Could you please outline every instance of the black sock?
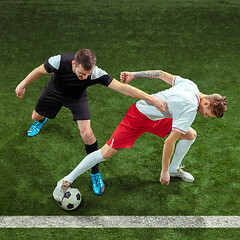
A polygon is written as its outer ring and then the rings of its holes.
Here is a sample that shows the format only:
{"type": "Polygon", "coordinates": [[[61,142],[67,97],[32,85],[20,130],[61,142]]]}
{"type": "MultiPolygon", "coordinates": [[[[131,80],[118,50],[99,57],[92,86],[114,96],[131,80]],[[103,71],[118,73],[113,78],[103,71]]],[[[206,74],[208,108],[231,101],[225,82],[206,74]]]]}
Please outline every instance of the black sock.
{"type": "MultiPolygon", "coordinates": [[[[98,150],[98,146],[97,141],[91,145],[86,145],[85,143],[85,147],[87,154],[87,155],[93,152],[98,150]]],[[[92,167],[91,172],[93,174],[97,174],[99,172],[99,168],[97,163],[96,165],[92,167]]]]}
{"type": "Polygon", "coordinates": [[[40,122],[44,122],[45,121],[45,117],[41,120],[38,121],[40,122]]]}

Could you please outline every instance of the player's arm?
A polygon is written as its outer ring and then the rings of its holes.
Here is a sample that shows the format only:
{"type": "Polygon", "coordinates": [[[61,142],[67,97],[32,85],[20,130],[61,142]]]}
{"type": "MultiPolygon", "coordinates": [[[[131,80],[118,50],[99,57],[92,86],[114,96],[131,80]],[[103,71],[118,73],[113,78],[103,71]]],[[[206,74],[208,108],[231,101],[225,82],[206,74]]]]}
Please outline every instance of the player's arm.
{"type": "Polygon", "coordinates": [[[45,64],[43,64],[36,68],[28,74],[24,80],[19,83],[15,90],[17,97],[22,98],[24,97],[25,91],[25,87],[42,76],[43,75],[48,73],[45,68],[44,65],[45,64]]]}
{"type": "Polygon", "coordinates": [[[168,185],[170,182],[170,177],[168,169],[169,169],[169,164],[175,147],[176,141],[180,138],[181,134],[181,133],[175,130],[172,130],[170,134],[167,138],[164,143],[162,159],[162,169],[160,179],[160,183],[168,185]]]}
{"type": "Polygon", "coordinates": [[[122,72],[120,76],[121,82],[129,83],[132,80],[136,78],[145,78],[156,79],[160,79],[166,82],[167,83],[172,85],[172,80],[173,82],[174,75],[171,74],[160,70],[146,70],[148,71],[132,72],[122,72]]]}
{"type": "Polygon", "coordinates": [[[166,106],[166,102],[160,99],[154,97],[146,93],[139,89],[127,84],[124,84],[120,82],[115,79],[113,79],[111,83],[107,86],[110,88],[125,95],[135,98],[145,100],[151,102],[157,109],[161,111],[165,111],[166,106]]]}

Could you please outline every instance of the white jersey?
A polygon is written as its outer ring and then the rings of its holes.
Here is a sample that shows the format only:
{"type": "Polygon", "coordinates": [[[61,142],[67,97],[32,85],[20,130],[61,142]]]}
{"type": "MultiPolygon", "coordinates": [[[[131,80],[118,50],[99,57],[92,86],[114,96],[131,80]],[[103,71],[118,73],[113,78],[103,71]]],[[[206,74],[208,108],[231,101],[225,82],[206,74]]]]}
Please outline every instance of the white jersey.
{"type": "Polygon", "coordinates": [[[200,101],[199,94],[199,90],[196,84],[191,81],[187,79],[182,78],[179,76],[175,76],[172,83],[172,87],[164,91],[162,91],[151,95],[157,98],[166,101],[167,105],[166,112],[162,112],[156,109],[153,104],[145,100],[141,100],[136,103],[136,106],[141,113],[147,116],[151,120],[155,121],[166,118],[173,118],[172,129],[185,134],[188,130],[194,120],[196,116],[200,101]]]}

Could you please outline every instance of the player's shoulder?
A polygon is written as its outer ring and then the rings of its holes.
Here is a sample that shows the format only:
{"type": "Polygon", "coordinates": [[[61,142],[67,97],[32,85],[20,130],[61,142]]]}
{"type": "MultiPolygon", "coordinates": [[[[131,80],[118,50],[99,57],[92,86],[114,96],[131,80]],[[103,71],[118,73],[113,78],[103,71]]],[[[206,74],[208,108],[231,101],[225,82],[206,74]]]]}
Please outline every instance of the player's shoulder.
{"type": "Polygon", "coordinates": [[[66,63],[71,62],[72,64],[72,60],[74,60],[75,55],[72,53],[63,53],[61,54],[60,55],[60,61],[64,63],[66,63]]]}
{"type": "Polygon", "coordinates": [[[174,76],[173,80],[172,85],[173,86],[180,84],[186,84],[187,85],[188,84],[193,85],[197,85],[191,80],[187,79],[180,76],[176,76],[178,75],[174,76]]]}
{"type": "Polygon", "coordinates": [[[52,56],[48,59],[48,63],[54,68],[58,70],[60,67],[60,65],[64,65],[70,62],[74,59],[74,54],[72,53],[62,53],[64,54],[60,54],[52,56]]]}
{"type": "Polygon", "coordinates": [[[108,73],[99,67],[97,66],[95,66],[93,71],[91,75],[91,80],[94,80],[100,78],[105,75],[108,75],[108,73]]]}

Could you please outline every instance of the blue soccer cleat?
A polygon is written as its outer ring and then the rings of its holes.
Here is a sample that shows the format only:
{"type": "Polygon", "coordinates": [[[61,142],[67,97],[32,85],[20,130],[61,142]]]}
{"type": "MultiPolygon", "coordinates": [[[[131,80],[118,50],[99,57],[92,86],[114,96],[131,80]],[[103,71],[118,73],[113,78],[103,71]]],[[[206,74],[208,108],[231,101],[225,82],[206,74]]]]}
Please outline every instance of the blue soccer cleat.
{"type": "Polygon", "coordinates": [[[28,134],[26,134],[30,137],[32,137],[38,134],[45,123],[47,122],[48,118],[45,118],[45,120],[43,122],[35,121],[28,131],[28,134]]]}
{"type": "Polygon", "coordinates": [[[96,195],[102,195],[105,189],[105,185],[102,179],[101,174],[99,171],[97,174],[93,174],[91,173],[92,182],[93,186],[93,190],[96,195]]]}

